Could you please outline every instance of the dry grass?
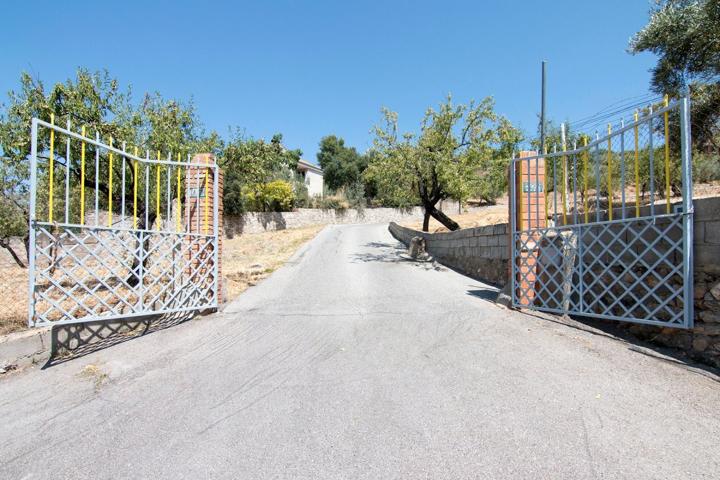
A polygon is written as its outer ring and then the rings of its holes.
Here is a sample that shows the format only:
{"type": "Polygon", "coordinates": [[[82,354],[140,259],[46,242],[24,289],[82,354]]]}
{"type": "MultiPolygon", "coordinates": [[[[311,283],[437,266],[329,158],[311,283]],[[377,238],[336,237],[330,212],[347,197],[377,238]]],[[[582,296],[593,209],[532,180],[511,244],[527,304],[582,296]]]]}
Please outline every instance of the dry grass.
{"type": "Polygon", "coordinates": [[[309,227],[251,234],[244,234],[231,239],[225,239],[223,246],[223,272],[226,284],[228,300],[232,300],[248,288],[254,285],[285,263],[300,246],[316,236],[324,226],[318,225],[309,227]]]}
{"type": "Polygon", "coordinates": [[[27,328],[28,304],[28,271],[17,266],[0,267],[0,335],[27,328]]]}
{"type": "MultiPolygon", "coordinates": [[[[498,204],[484,207],[480,207],[476,210],[460,214],[449,212],[445,212],[448,216],[459,224],[461,228],[470,228],[488,225],[500,224],[508,222],[508,204],[498,202],[498,204]]],[[[448,229],[431,217],[429,231],[433,233],[449,231],[448,229]]],[[[422,230],[422,220],[404,223],[403,226],[417,230],[422,230]]]]}
{"type": "Polygon", "coordinates": [[[100,389],[109,379],[108,374],[104,372],[102,368],[96,365],[92,364],[88,364],[82,369],[78,375],[79,377],[90,380],[94,385],[96,391],[100,389]]]}

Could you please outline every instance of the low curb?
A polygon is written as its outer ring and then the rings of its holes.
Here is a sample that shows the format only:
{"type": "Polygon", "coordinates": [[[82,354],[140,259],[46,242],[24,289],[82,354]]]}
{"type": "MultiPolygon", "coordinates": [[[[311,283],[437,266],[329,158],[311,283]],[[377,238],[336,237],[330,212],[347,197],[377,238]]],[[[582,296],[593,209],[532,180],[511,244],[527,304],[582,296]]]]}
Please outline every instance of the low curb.
{"type": "Polygon", "coordinates": [[[11,333],[0,337],[0,373],[47,361],[49,357],[51,344],[50,337],[51,328],[47,327],[11,333]]]}

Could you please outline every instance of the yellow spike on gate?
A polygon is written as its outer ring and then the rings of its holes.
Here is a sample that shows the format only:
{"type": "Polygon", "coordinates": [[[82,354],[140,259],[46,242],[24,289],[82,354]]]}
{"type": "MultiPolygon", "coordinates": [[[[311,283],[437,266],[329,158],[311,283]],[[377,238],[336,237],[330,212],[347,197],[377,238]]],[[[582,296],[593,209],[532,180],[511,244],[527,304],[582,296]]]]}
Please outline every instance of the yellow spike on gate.
{"type": "MultiPolygon", "coordinates": [[[[109,168],[108,191],[108,213],[107,215],[108,227],[112,227],[112,204],[113,182],[113,152],[109,150],[109,168]]],[[[111,148],[113,145],[113,139],[114,138],[110,137],[109,144],[111,148]]]]}
{"type": "Polygon", "coordinates": [[[81,132],[83,139],[81,143],[81,166],[80,189],[80,225],[84,225],[85,217],[85,160],[86,146],[84,140],[86,133],[86,126],[83,126],[81,132]]]}
{"type": "Polygon", "coordinates": [[[544,156],[543,163],[544,173],[543,177],[544,183],[543,187],[544,197],[544,211],[545,217],[543,223],[543,225],[547,226],[548,212],[547,184],[548,180],[547,156],[547,145],[544,148],[544,156]]]}
{"type": "MultiPolygon", "coordinates": [[[[53,127],[50,130],[50,136],[49,169],[49,197],[48,220],[49,223],[52,223],[53,219],[53,207],[54,185],[54,140],[55,136],[53,127]]],[[[50,113],[50,121],[51,125],[54,125],[54,113],[50,113]]]]}
{"type": "Polygon", "coordinates": [[[639,113],[637,110],[634,115],[634,119],[635,123],[634,128],[634,167],[635,179],[636,213],[636,217],[640,217],[640,206],[639,202],[640,196],[640,185],[639,162],[639,138],[638,127],[639,113]]]}
{"type": "Polygon", "coordinates": [[[134,157],[137,157],[133,161],[133,228],[137,230],[137,197],[138,175],[138,165],[137,159],[138,153],[138,147],[134,147],[134,157]]]}
{"type": "MultiPolygon", "coordinates": [[[[562,167],[562,209],[563,225],[567,225],[567,217],[566,198],[567,166],[567,156],[563,154],[562,159],[563,164],[562,167]]],[[[562,146],[564,153],[566,150],[566,144],[564,140],[562,146]]]]}
{"type": "MultiPolygon", "coordinates": [[[[177,233],[180,233],[181,229],[181,170],[178,164],[177,173],[177,202],[176,223],[176,227],[177,233]]],[[[180,162],[181,160],[181,155],[179,151],[177,154],[177,161],[180,162]]]]}
{"type": "Polygon", "coordinates": [[[584,211],[585,223],[589,223],[588,196],[588,151],[587,147],[588,143],[588,138],[585,134],[583,137],[583,168],[584,186],[583,195],[584,211]]]}
{"type": "Polygon", "coordinates": [[[612,137],[611,139],[612,128],[611,124],[608,124],[608,130],[607,128],[608,136],[607,165],[607,178],[608,200],[608,218],[611,222],[613,219],[613,200],[612,177],[612,137]]]}
{"type": "MultiPolygon", "coordinates": [[[[669,115],[668,111],[664,111],[664,137],[665,143],[664,150],[666,189],[666,205],[667,213],[671,214],[671,199],[670,201],[671,193],[670,168],[669,137],[669,115]]],[[[665,108],[669,106],[669,98],[667,94],[665,94],[663,103],[665,108]]]]}

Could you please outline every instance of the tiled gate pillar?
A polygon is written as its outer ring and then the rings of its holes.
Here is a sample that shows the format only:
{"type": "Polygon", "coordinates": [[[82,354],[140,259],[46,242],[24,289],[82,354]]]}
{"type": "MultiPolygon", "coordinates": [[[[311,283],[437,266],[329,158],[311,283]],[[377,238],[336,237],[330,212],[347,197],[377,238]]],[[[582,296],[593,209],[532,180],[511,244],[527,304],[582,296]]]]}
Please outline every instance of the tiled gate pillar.
{"type": "MultiPolygon", "coordinates": [[[[199,233],[205,235],[212,235],[214,231],[215,221],[213,206],[214,194],[214,185],[213,168],[194,166],[189,166],[186,171],[186,193],[184,214],[189,233],[199,233]]],[[[223,303],[222,266],[223,216],[223,178],[222,171],[218,168],[218,236],[217,240],[218,250],[218,271],[217,288],[218,306],[223,303]]],[[[192,159],[192,163],[197,163],[213,165],[217,162],[214,154],[204,153],[195,155],[192,159]]],[[[211,255],[213,251],[209,251],[193,261],[193,266],[197,266],[205,259],[205,255],[211,255]]],[[[206,268],[213,268],[212,259],[198,273],[201,278],[206,272],[206,268]]],[[[196,242],[191,251],[196,252],[200,248],[200,244],[196,242]]]]}
{"type": "MultiPolygon", "coordinates": [[[[537,266],[540,250],[539,240],[542,236],[533,229],[547,228],[547,218],[545,214],[545,162],[543,158],[522,161],[518,160],[515,164],[515,211],[509,213],[515,217],[516,231],[520,233],[520,240],[516,246],[518,251],[515,257],[510,257],[518,266],[518,274],[515,282],[516,290],[516,297],[521,305],[529,305],[535,297],[535,283],[537,279],[537,266]]],[[[537,151],[520,151],[518,159],[537,156],[537,151]]],[[[511,248],[513,244],[513,237],[510,242],[511,248]]]]}

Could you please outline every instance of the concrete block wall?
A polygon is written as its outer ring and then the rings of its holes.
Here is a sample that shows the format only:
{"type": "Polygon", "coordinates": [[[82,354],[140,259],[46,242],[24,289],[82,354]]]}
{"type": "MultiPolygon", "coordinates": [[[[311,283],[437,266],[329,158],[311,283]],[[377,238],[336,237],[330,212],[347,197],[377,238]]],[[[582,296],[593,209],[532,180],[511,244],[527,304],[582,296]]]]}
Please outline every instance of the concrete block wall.
{"type": "Polygon", "coordinates": [[[431,233],[417,231],[394,223],[390,223],[389,230],[394,237],[406,245],[416,236],[424,237],[426,244],[426,250],[441,263],[459,271],[471,277],[494,285],[503,286],[507,283],[508,278],[509,246],[509,237],[508,224],[502,224],[458,230],[453,232],[431,233]]]}

